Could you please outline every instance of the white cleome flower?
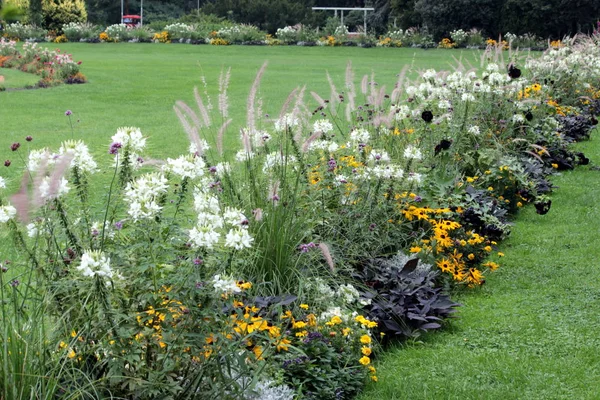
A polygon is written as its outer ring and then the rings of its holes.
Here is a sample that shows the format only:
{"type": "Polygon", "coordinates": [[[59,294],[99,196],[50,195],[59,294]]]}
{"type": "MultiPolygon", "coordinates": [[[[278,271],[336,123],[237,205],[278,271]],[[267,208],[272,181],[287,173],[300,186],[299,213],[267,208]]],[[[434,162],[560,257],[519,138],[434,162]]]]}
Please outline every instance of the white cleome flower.
{"type": "Polygon", "coordinates": [[[199,140],[200,149],[198,149],[195,143],[191,143],[189,146],[189,153],[193,154],[197,153],[201,155],[205,153],[206,151],[210,149],[210,147],[207,141],[203,139],[199,140]]]}
{"type": "Polygon", "coordinates": [[[236,281],[230,278],[226,278],[222,279],[220,275],[215,275],[212,280],[213,286],[217,292],[222,293],[238,293],[242,290],[237,286],[236,281]]]}
{"type": "Polygon", "coordinates": [[[12,219],[16,216],[16,210],[13,206],[9,205],[0,206],[0,223],[5,223],[12,219]]]}
{"type": "Polygon", "coordinates": [[[4,178],[0,177],[0,188],[2,189],[6,188],[6,182],[4,178]]]}
{"type": "Polygon", "coordinates": [[[422,156],[421,152],[417,147],[412,145],[409,145],[405,148],[404,153],[404,158],[408,159],[421,160],[422,156]]]}
{"type": "Polygon", "coordinates": [[[376,149],[372,149],[369,155],[369,160],[376,163],[389,163],[390,161],[390,157],[388,153],[384,150],[376,149]]]}
{"type": "Polygon", "coordinates": [[[152,219],[159,213],[162,208],[157,202],[158,198],[167,191],[168,187],[167,180],[162,174],[156,173],[150,173],[142,176],[136,180],[128,184],[125,190],[124,198],[130,205],[128,213],[134,221],[145,219],[152,219]]]}
{"type": "Polygon", "coordinates": [[[113,272],[110,266],[110,258],[100,251],[93,251],[89,250],[84,252],[81,258],[80,265],[76,269],[80,271],[84,277],[90,277],[97,276],[111,278],[113,277],[113,272]]]}
{"type": "Polygon", "coordinates": [[[231,229],[227,234],[225,240],[225,247],[232,247],[237,250],[241,250],[245,248],[250,248],[254,239],[250,235],[247,230],[239,228],[235,229],[231,229]]]}
{"type": "Polygon", "coordinates": [[[320,119],[320,120],[315,121],[313,125],[313,131],[316,132],[322,132],[320,133],[326,134],[332,132],[334,128],[333,127],[332,123],[328,120],[324,119],[320,119]]]}
{"type": "Polygon", "coordinates": [[[205,225],[195,227],[190,230],[189,235],[190,240],[193,247],[204,247],[208,249],[212,249],[219,242],[220,238],[220,233],[215,230],[212,226],[205,225]]]}
{"type": "Polygon", "coordinates": [[[129,147],[130,152],[136,153],[141,151],[145,148],[146,140],[143,136],[140,129],[136,127],[123,127],[118,129],[116,134],[112,136],[112,141],[115,143],[120,143],[122,147],[129,147]]]}
{"type": "Polygon", "coordinates": [[[475,125],[468,127],[468,132],[471,134],[475,135],[479,135],[480,134],[480,130],[479,126],[475,125]]]}
{"type": "Polygon", "coordinates": [[[369,141],[370,135],[368,131],[364,129],[360,128],[361,129],[356,129],[350,132],[350,140],[356,143],[366,143],[369,141]]]}
{"type": "Polygon", "coordinates": [[[51,182],[50,177],[45,177],[40,184],[39,189],[40,195],[43,200],[48,201],[53,199],[58,198],[69,192],[70,188],[67,180],[63,177],[58,180],[54,182],[51,182]]]}
{"type": "Polygon", "coordinates": [[[90,155],[87,145],[82,140],[69,140],[62,143],[59,152],[60,155],[69,154],[73,156],[71,163],[71,168],[78,168],[82,172],[93,173],[97,171],[97,164],[90,155]]]}
{"type": "Polygon", "coordinates": [[[290,113],[286,114],[277,120],[274,125],[275,129],[275,131],[279,132],[296,127],[299,123],[299,122],[298,118],[294,116],[295,115],[290,113]]]}
{"type": "Polygon", "coordinates": [[[191,155],[181,156],[176,159],[167,158],[167,164],[163,168],[163,170],[168,171],[182,178],[194,179],[203,176],[205,172],[205,164],[202,158],[191,155]]]}

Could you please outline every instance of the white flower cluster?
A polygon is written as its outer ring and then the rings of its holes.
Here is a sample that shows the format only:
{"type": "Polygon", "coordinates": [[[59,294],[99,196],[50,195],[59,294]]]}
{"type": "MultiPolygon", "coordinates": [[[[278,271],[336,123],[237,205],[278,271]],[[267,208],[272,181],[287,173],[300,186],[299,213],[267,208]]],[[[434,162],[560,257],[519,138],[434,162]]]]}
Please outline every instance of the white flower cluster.
{"type": "Polygon", "coordinates": [[[205,161],[200,157],[196,157],[192,155],[183,155],[175,159],[167,158],[167,164],[162,168],[166,172],[170,172],[182,178],[196,179],[205,175],[205,161]]]}
{"type": "Polygon", "coordinates": [[[313,131],[316,132],[320,132],[324,134],[326,134],[332,132],[334,128],[332,124],[329,120],[325,119],[321,119],[316,121],[315,121],[313,125],[313,131]]]}
{"type": "Polygon", "coordinates": [[[312,142],[308,145],[308,150],[323,150],[332,153],[338,150],[340,146],[336,143],[332,141],[326,140],[316,140],[312,142]]]}
{"type": "Polygon", "coordinates": [[[235,280],[231,278],[225,277],[221,278],[220,274],[213,276],[212,283],[214,288],[216,292],[228,294],[237,293],[241,292],[241,289],[237,285],[235,280]]]}
{"type": "Polygon", "coordinates": [[[368,157],[368,160],[372,163],[378,164],[383,163],[389,163],[390,161],[390,157],[388,153],[384,150],[378,149],[372,149],[368,157]]]}
{"type": "Polygon", "coordinates": [[[10,204],[6,205],[0,206],[0,223],[5,223],[12,219],[16,216],[16,209],[11,205],[10,204]]]}
{"type": "Polygon", "coordinates": [[[210,149],[210,147],[207,141],[203,139],[199,139],[199,141],[200,149],[198,149],[195,143],[190,143],[189,148],[189,153],[194,154],[201,154],[199,155],[205,154],[206,151],[210,149]]]}
{"type": "Polygon", "coordinates": [[[39,186],[39,191],[40,195],[43,200],[47,201],[58,198],[69,192],[70,188],[66,179],[62,177],[55,181],[51,181],[51,177],[45,176],[39,186]]]}
{"type": "Polygon", "coordinates": [[[0,189],[2,189],[6,188],[6,182],[4,178],[0,177],[0,189]]]}
{"type": "Polygon", "coordinates": [[[195,209],[198,214],[197,223],[189,232],[189,237],[191,244],[195,247],[203,247],[211,249],[220,242],[223,230],[228,228],[228,232],[225,236],[224,246],[240,250],[251,247],[254,240],[247,231],[248,221],[244,214],[239,210],[234,208],[228,207],[222,210],[219,200],[216,196],[208,191],[197,188],[194,193],[194,205],[195,209]]]}
{"type": "Polygon", "coordinates": [[[276,151],[266,155],[265,161],[263,167],[263,173],[268,173],[277,167],[288,166],[294,166],[297,162],[297,158],[293,155],[289,154],[285,154],[281,152],[276,151]]]}
{"type": "Polygon", "coordinates": [[[276,120],[274,126],[276,132],[282,132],[286,130],[287,129],[291,129],[299,125],[299,120],[294,114],[290,113],[289,113],[276,120]]]}
{"type": "Polygon", "coordinates": [[[360,128],[359,129],[355,129],[350,132],[350,140],[354,143],[366,143],[368,142],[370,138],[370,134],[366,129],[360,128]]]}
{"type": "Polygon", "coordinates": [[[405,159],[419,160],[423,159],[422,158],[422,154],[419,148],[415,146],[411,145],[408,145],[405,149],[403,154],[405,159]]]}
{"type": "Polygon", "coordinates": [[[98,276],[108,278],[112,278],[114,274],[110,266],[110,258],[106,256],[103,252],[88,250],[82,254],[80,264],[76,269],[80,271],[84,277],[89,277],[98,276]]]}
{"type": "MultiPolygon", "coordinates": [[[[116,134],[111,137],[113,143],[119,143],[124,150],[129,152],[129,163],[135,168],[141,166],[141,161],[140,154],[146,146],[146,139],[144,138],[140,129],[135,127],[123,127],[118,129],[116,134]]],[[[121,157],[117,157],[120,165],[122,161],[121,157]]]]}
{"type": "Polygon", "coordinates": [[[81,172],[88,173],[94,173],[97,169],[97,164],[90,155],[87,145],[81,140],[69,140],[62,143],[59,152],[60,155],[69,154],[73,156],[71,163],[71,168],[78,168],[81,172]]]}
{"type": "Polygon", "coordinates": [[[143,219],[152,219],[160,212],[162,208],[157,202],[160,196],[166,192],[168,188],[167,180],[162,174],[156,173],[150,173],[142,176],[127,185],[124,196],[125,200],[129,203],[129,208],[128,213],[135,222],[143,219]]]}

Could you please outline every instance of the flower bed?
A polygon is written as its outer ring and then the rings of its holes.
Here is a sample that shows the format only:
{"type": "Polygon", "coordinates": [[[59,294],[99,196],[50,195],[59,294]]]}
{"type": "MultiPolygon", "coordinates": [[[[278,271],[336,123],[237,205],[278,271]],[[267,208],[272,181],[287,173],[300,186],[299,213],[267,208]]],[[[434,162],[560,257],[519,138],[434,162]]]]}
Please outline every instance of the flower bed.
{"type": "Polygon", "coordinates": [[[81,62],[75,62],[70,54],[63,54],[59,49],[54,51],[39,47],[36,43],[27,42],[23,44],[22,49],[18,50],[16,42],[0,38],[0,67],[18,69],[24,72],[35,74],[40,76],[40,80],[37,85],[39,87],[46,87],[64,83],[70,84],[83,83],[87,82],[85,76],[79,71],[81,62]]]}
{"type": "MultiPolygon", "coordinates": [[[[509,218],[529,203],[542,215],[551,211],[549,174],[590,162],[583,154],[571,151],[569,143],[588,137],[600,110],[600,49],[597,37],[579,37],[526,63],[526,74],[514,63],[504,63],[490,50],[482,71],[426,71],[413,83],[400,78],[391,94],[376,86],[371,76],[365,76],[358,85],[349,66],[343,93],[331,84],[328,95],[311,93],[317,105],[307,108],[303,88],[293,91],[275,120],[257,120],[260,101],[256,96],[266,65],[259,72],[248,100],[248,120],[240,133],[240,150],[229,158],[222,145],[231,122],[227,106],[228,72],[221,75],[216,115],[210,114],[208,99],[196,90],[194,107],[178,101],[174,109],[191,141],[188,153],[172,159],[151,161],[146,153],[146,138],[138,128],[119,128],[108,145],[105,160],[96,162],[83,141],[69,140],[56,147],[31,151],[27,155],[21,192],[0,202],[0,219],[24,258],[2,266],[0,289],[11,311],[3,315],[2,339],[13,346],[35,342],[44,358],[24,359],[29,388],[41,385],[36,376],[52,383],[56,395],[95,390],[99,397],[161,398],[172,397],[351,399],[368,379],[378,380],[371,361],[383,344],[440,328],[457,308],[446,288],[473,289],[485,283],[485,275],[500,267],[496,245],[510,233],[509,218]],[[112,178],[104,196],[91,189],[100,169],[112,178]],[[26,304],[38,313],[13,312],[26,304]],[[47,331],[30,330],[29,326],[49,327],[47,331]]],[[[4,347],[0,356],[7,360],[20,349],[4,347]]],[[[18,142],[10,148],[15,153],[23,151],[18,142]]]]}

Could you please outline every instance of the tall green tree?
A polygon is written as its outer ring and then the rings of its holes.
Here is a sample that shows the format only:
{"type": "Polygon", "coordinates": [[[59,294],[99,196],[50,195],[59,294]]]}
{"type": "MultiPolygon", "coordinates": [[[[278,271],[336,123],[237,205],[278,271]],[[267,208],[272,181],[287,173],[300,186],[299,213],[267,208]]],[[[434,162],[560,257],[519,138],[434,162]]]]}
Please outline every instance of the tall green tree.
{"type": "Polygon", "coordinates": [[[30,23],[38,26],[42,26],[43,20],[42,0],[29,0],[29,13],[28,15],[30,23]]]}

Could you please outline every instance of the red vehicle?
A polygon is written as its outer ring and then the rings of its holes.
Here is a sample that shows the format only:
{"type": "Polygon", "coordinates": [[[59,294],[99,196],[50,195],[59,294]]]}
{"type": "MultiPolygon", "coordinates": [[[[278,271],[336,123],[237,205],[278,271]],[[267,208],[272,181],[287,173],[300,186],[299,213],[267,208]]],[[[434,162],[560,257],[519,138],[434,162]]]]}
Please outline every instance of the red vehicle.
{"type": "Polygon", "coordinates": [[[122,23],[126,25],[128,26],[126,27],[134,27],[140,24],[141,18],[141,16],[137,15],[123,15],[122,19],[122,23]]]}

